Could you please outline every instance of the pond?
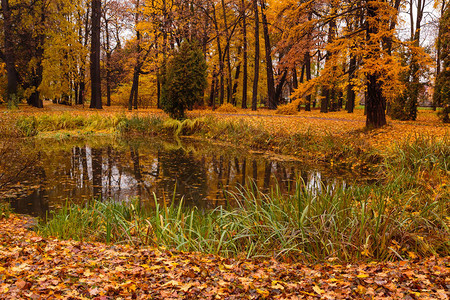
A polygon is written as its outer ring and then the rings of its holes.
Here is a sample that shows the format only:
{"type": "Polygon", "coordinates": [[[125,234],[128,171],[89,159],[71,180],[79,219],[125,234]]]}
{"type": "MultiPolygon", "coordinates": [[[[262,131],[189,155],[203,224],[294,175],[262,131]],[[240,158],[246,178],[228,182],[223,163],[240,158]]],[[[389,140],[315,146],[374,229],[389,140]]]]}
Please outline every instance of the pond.
{"type": "Polygon", "coordinates": [[[87,139],[67,138],[62,140],[50,139],[38,139],[26,142],[28,147],[39,149],[37,163],[26,173],[18,184],[12,187],[4,198],[8,197],[15,212],[44,217],[48,211],[63,206],[67,201],[81,203],[94,198],[111,199],[122,201],[136,196],[149,205],[154,204],[154,195],[161,201],[179,200],[183,197],[184,204],[210,210],[219,205],[233,205],[234,201],[229,192],[237,191],[244,186],[255,185],[263,192],[268,192],[276,186],[284,193],[288,194],[294,189],[297,182],[304,184],[306,188],[315,193],[320,193],[324,190],[352,183],[351,175],[344,178],[323,166],[314,166],[289,157],[284,157],[249,151],[236,147],[189,140],[165,140],[158,138],[140,138],[129,140],[110,137],[96,137],[87,139]]]}

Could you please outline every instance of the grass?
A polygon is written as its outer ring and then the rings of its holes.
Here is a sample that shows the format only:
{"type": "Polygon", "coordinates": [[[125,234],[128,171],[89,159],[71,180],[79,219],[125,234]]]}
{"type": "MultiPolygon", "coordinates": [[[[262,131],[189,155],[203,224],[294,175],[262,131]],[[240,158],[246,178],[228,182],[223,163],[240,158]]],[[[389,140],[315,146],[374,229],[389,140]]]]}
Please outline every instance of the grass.
{"type": "Polygon", "coordinates": [[[66,206],[40,227],[41,234],[74,239],[162,246],[185,251],[197,251],[231,257],[274,257],[289,261],[301,259],[313,261],[330,259],[344,261],[367,260],[392,260],[450,254],[450,210],[448,182],[449,167],[448,143],[438,143],[419,137],[407,144],[398,144],[390,150],[391,155],[382,162],[383,182],[364,186],[338,187],[318,193],[311,191],[301,182],[297,183],[294,194],[290,196],[283,195],[276,187],[267,195],[250,185],[231,195],[238,207],[219,207],[212,211],[202,211],[196,208],[184,208],[182,200],[177,203],[173,198],[170,205],[156,201],[153,209],[142,209],[138,200],[120,203],[111,201],[101,202],[96,201],[83,205],[66,206]],[[424,170],[429,178],[426,182],[434,192],[429,192],[423,185],[424,170]],[[412,162],[404,157],[413,157],[412,162]]]}
{"type": "Polygon", "coordinates": [[[10,215],[12,212],[11,208],[9,204],[10,203],[4,202],[0,202],[0,219],[8,219],[10,215]]]}

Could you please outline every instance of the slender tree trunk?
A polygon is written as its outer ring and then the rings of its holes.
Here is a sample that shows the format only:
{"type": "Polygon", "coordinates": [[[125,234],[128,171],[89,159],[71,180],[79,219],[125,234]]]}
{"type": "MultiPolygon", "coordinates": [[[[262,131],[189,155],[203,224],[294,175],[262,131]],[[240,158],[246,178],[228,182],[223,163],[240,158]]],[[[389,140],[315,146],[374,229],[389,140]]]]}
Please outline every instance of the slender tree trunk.
{"type": "MultiPolygon", "coordinates": [[[[309,50],[307,50],[305,54],[305,65],[306,81],[310,81],[312,79],[311,74],[311,58],[309,50]]],[[[305,111],[311,111],[311,95],[309,92],[307,96],[306,95],[305,111]]]]}
{"type": "Polygon", "coordinates": [[[242,8],[243,38],[243,81],[242,102],[242,108],[245,109],[247,108],[247,99],[248,77],[248,51],[247,38],[246,17],[245,0],[242,0],[241,4],[242,6],[241,10],[242,8]]]}
{"type": "Polygon", "coordinates": [[[216,34],[216,39],[219,58],[219,102],[221,106],[224,102],[224,92],[225,94],[224,87],[224,68],[223,57],[220,39],[220,33],[218,24],[216,16],[216,13],[214,5],[212,5],[213,18],[216,34]]]}
{"type": "Polygon", "coordinates": [[[252,109],[253,111],[257,110],[258,87],[259,75],[260,52],[259,35],[259,20],[258,5],[257,0],[253,0],[253,8],[255,16],[254,15],[255,23],[255,58],[254,65],[255,63],[254,70],[253,92],[252,99],[252,109]]]}
{"type": "MultiPolygon", "coordinates": [[[[76,103],[80,105],[84,105],[85,97],[85,90],[86,86],[85,83],[85,65],[83,60],[80,65],[79,81],[78,84],[79,86],[78,99],[76,99],[76,103]]],[[[87,47],[89,38],[89,22],[90,8],[89,6],[85,14],[84,35],[84,41],[81,37],[83,37],[81,25],[79,31],[80,39],[80,43],[83,43],[83,47],[87,47]]],[[[78,16],[81,18],[81,15],[78,16]]]]}
{"type": "MultiPolygon", "coordinates": [[[[419,71],[420,67],[418,61],[418,59],[415,54],[412,55],[411,72],[411,76],[412,80],[411,85],[411,92],[407,110],[409,114],[408,119],[412,120],[416,120],[417,116],[418,102],[420,86],[419,75],[419,71]]],[[[420,47],[420,41],[421,25],[425,4],[425,0],[417,0],[416,17],[416,27],[411,36],[413,43],[415,47],[420,47]]],[[[411,27],[413,30],[414,24],[412,19],[411,27]]],[[[413,1],[411,0],[411,9],[412,5],[413,1]]],[[[412,18],[413,12],[410,12],[412,18]]]]}
{"type": "Polygon", "coordinates": [[[271,54],[271,46],[268,27],[268,23],[267,18],[265,12],[266,6],[264,0],[260,0],[261,10],[261,15],[263,27],[264,40],[265,44],[265,49],[266,69],[267,77],[268,99],[268,105],[269,109],[277,109],[277,101],[275,93],[275,86],[274,81],[273,66],[271,54]]]}
{"type": "Polygon", "coordinates": [[[212,107],[214,107],[215,96],[215,92],[216,78],[217,77],[216,72],[216,70],[215,67],[213,73],[212,78],[210,94],[209,105],[212,107]]]}
{"type": "Polygon", "coordinates": [[[101,8],[101,0],[92,0],[92,14],[91,19],[92,25],[91,46],[90,63],[91,85],[91,101],[90,108],[102,109],[101,88],[100,65],[100,30],[101,8]]]}
{"type": "Polygon", "coordinates": [[[297,68],[295,64],[292,69],[292,80],[293,88],[294,90],[298,89],[298,79],[297,68]]]}
{"type": "MultiPolygon", "coordinates": [[[[241,60],[237,65],[234,80],[234,82],[232,92],[232,99],[231,103],[234,105],[236,105],[237,101],[236,100],[236,95],[239,81],[241,66],[241,60]]],[[[241,53],[241,49],[239,46],[238,51],[238,57],[239,57],[241,53]]]]}
{"type": "MultiPolygon", "coordinates": [[[[134,68],[133,77],[132,90],[131,88],[128,106],[128,110],[137,109],[138,107],[138,102],[139,80],[139,76],[141,72],[142,63],[141,60],[141,47],[140,42],[141,38],[140,31],[136,30],[137,53],[136,64],[134,68]]],[[[138,12],[140,5],[140,1],[138,0],[136,3],[135,24],[136,28],[139,22],[139,12],[138,12]]]]}
{"type": "Polygon", "coordinates": [[[280,103],[281,101],[283,88],[287,78],[288,70],[287,68],[283,70],[282,76],[280,80],[275,89],[275,103],[280,103]]]}
{"type": "Polygon", "coordinates": [[[106,45],[106,83],[107,101],[106,106],[111,106],[111,69],[110,64],[111,58],[110,43],[109,30],[108,26],[109,20],[107,20],[105,15],[105,25],[106,45]]]}
{"type": "MultiPolygon", "coordinates": [[[[335,92],[334,87],[324,86],[323,89],[322,93],[321,110],[319,110],[323,113],[328,113],[330,104],[333,104],[335,92]]],[[[329,44],[333,42],[335,36],[336,28],[336,23],[334,19],[331,20],[329,24],[328,36],[327,43],[329,44]]],[[[327,51],[326,56],[326,63],[330,60],[333,53],[329,51],[327,51]]],[[[335,12],[335,8],[333,6],[331,9],[331,14],[332,16],[335,12]]]]}
{"type": "Polygon", "coordinates": [[[227,44],[226,56],[227,62],[227,103],[231,103],[232,101],[232,76],[231,72],[232,72],[231,68],[230,47],[230,39],[231,39],[229,35],[227,17],[226,13],[226,9],[224,0],[221,0],[223,12],[223,16],[225,29],[225,33],[227,44]]]}
{"type": "Polygon", "coordinates": [[[15,62],[14,45],[12,40],[13,32],[13,26],[11,16],[11,12],[8,0],[1,0],[2,11],[3,15],[4,46],[4,58],[6,66],[7,76],[7,97],[8,101],[10,101],[17,96],[18,86],[18,74],[15,66],[15,62]]]}
{"type": "Polygon", "coordinates": [[[355,105],[355,98],[354,86],[353,81],[355,77],[356,65],[356,56],[353,54],[351,54],[349,66],[349,82],[347,88],[347,96],[346,109],[348,113],[353,113],[355,105]]]}
{"type": "Polygon", "coordinates": [[[39,19],[40,26],[35,27],[36,31],[34,39],[34,49],[31,50],[34,52],[34,58],[36,65],[32,68],[31,75],[32,80],[30,85],[33,87],[33,91],[27,100],[28,104],[38,108],[43,108],[43,102],[40,96],[39,87],[42,81],[43,77],[43,67],[42,63],[44,52],[45,36],[43,32],[43,27],[45,23],[46,16],[45,9],[45,4],[41,2],[40,15],[40,21],[39,19]]]}

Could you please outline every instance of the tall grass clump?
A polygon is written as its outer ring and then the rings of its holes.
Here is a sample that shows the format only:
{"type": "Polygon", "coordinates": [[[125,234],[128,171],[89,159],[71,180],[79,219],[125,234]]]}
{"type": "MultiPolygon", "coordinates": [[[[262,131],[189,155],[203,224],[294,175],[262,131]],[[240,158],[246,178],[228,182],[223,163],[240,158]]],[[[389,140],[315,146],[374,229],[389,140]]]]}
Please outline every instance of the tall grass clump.
{"type": "Polygon", "coordinates": [[[135,134],[156,135],[162,132],[163,126],[163,119],[158,116],[148,116],[144,117],[134,116],[130,118],[123,116],[119,119],[116,127],[116,131],[121,134],[135,134]]]}
{"type": "Polygon", "coordinates": [[[10,205],[8,202],[0,201],[0,219],[8,219],[12,212],[10,205]]]}
{"type": "Polygon", "coordinates": [[[83,205],[66,203],[63,207],[46,220],[40,223],[38,227],[39,233],[45,236],[54,236],[63,239],[85,240],[112,243],[134,243],[139,242],[136,233],[138,231],[139,221],[144,218],[143,212],[140,208],[139,202],[136,199],[129,202],[100,201],[94,200],[83,205]]]}
{"type": "Polygon", "coordinates": [[[299,182],[293,195],[286,196],[276,189],[269,194],[265,194],[250,186],[232,195],[237,207],[220,207],[208,212],[193,208],[185,208],[182,201],[168,205],[156,201],[153,210],[137,210],[138,204],[95,202],[85,206],[66,207],[56,213],[52,220],[41,226],[41,232],[46,235],[55,235],[61,238],[90,239],[108,242],[127,242],[172,248],[185,251],[197,251],[235,257],[274,257],[291,261],[300,259],[313,260],[338,259],[344,261],[367,259],[389,260],[432,255],[446,255],[450,254],[448,207],[447,199],[439,198],[426,202],[418,211],[409,209],[417,195],[398,192],[397,187],[372,185],[363,187],[324,189],[322,193],[312,192],[299,182]]]}
{"type": "Polygon", "coordinates": [[[44,132],[64,130],[80,130],[84,131],[105,130],[113,130],[121,119],[121,116],[115,116],[105,117],[99,114],[83,115],[74,115],[67,113],[61,114],[49,114],[33,116],[22,116],[17,119],[16,123],[16,127],[21,131],[24,136],[32,136],[36,135],[40,132],[44,132]]]}
{"type": "Polygon", "coordinates": [[[163,127],[166,131],[167,133],[172,134],[175,136],[185,135],[183,136],[191,135],[201,130],[205,125],[205,123],[203,119],[193,119],[195,120],[187,119],[181,121],[173,119],[168,119],[163,123],[163,127]]]}
{"type": "Polygon", "coordinates": [[[26,137],[36,136],[38,133],[38,122],[35,116],[32,116],[28,117],[20,117],[16,122],[16,127],[21,134],[26,137]]]}

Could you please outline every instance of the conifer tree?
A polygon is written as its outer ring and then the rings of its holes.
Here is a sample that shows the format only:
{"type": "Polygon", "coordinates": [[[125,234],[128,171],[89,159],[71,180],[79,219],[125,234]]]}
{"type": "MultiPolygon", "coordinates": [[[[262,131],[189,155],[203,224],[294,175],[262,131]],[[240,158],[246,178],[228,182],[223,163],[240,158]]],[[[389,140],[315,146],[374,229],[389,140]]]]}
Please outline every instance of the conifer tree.
{"type": "Polygon", "coordinates": [[[168,62],[166,75],[162,88],[161,102],[163,110],[173,118],[182,120],[185,116],[185,110],[193,106],[195,103],[200,101],[207,84],[206,80],[207,76],[206,72],[207,66],[201,49],[194,43],[183,42],[180,48],[168,62]]]}

